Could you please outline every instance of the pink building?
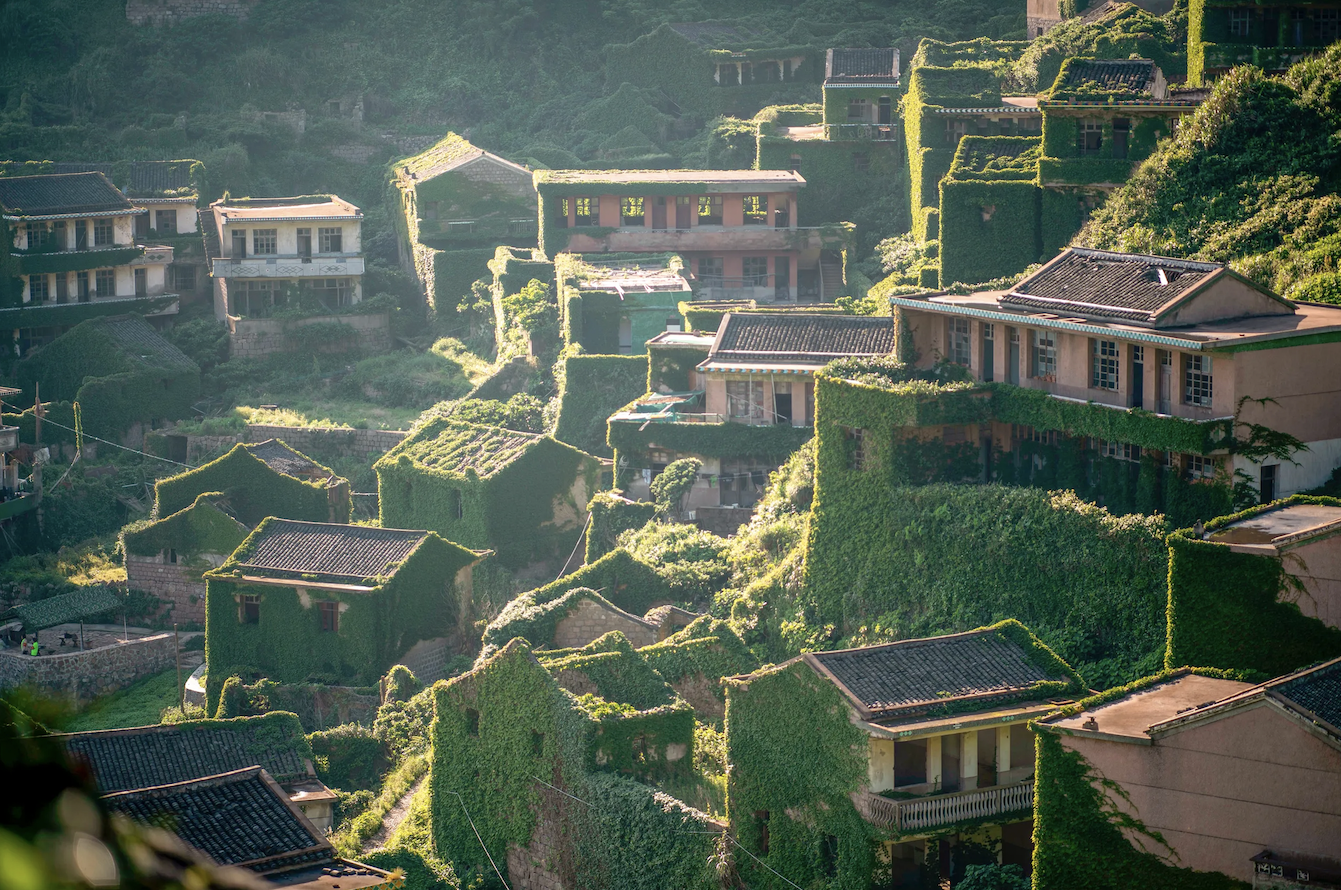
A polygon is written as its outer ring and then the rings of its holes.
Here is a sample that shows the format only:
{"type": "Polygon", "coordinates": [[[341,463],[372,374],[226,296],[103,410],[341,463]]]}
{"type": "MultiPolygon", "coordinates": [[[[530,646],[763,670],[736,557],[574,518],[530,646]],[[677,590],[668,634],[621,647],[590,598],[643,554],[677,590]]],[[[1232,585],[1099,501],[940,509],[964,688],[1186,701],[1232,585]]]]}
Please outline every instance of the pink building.
{"type": "MultiPolygon", "coordinates": [[[[1095,777],[1113,785],[1105,791],[1109,803],[1164,838],[1167,850],[1147,836],[1124,832],[1137,848],[1152,852],[1171,865],[1218,873],[1263,886],[1331,886],[1341,882],[1341,734],[1341,658],[1258,686],[1179,671],[1163,681],[1125,696],[1066,716],[1047,718],[1035,724],[1040,732],[1057,733],[1064,747],[1083,756],[1095,777]]],[[[1058,826],[1039,825],[1040,844],[1058,826]]],[[[1039,783],[1047,783],[1046,761],[1040,761],[1039,783]]]]}

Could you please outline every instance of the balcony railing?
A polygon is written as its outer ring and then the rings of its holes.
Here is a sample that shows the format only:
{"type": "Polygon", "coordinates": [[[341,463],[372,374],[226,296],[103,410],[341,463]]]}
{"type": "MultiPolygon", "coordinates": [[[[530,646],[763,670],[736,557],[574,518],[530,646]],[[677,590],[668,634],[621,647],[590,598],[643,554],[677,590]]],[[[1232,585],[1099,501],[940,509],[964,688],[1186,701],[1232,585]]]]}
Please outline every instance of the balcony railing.
{"type": "Polygon", "coordinates": [[[1034,797],[1034,782],[1026,782],[969,791],[902,800],[893,800],[867,791],[854,794],[854,802],[862,816],[875,825],[902,833],[931,829],[964,821],[1003,816],[1032,810],[1034,797]]]}
{"type": "Polygon", "coordinates": [[[899,137],[897,129],[893,124],[848,123],[850,124],[831,124],[826,127],[828,138],[833,141],[855,141],[859,140],[876,141],[897,141],[899,137]]]}
{"type": "Polygon", "coordinates": [[[364,258],[360,256],[321,256],[309,257],[294,255],[290,256],[256,256],[238,260],[226,257],[214,259],[212,273],[215,278],[290,278],[362,275],[364,271],[364,258]]]}

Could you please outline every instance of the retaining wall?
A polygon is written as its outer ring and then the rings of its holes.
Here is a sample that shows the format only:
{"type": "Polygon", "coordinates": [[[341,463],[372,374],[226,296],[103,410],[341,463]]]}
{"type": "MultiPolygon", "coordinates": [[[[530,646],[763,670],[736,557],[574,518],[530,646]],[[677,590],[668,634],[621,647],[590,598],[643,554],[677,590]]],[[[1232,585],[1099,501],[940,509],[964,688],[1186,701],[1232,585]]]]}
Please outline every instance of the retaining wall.
{"type": "Polygon", "coordinates": [[[83,704],[98,696],[126,687],[142,678],[159,672],[175,664],[176,654],[174,634],[169,632],[87,651],[34,657],[21,655],[10,649],[0,654],[0,688],[27,686],[68,700],[76,704],[83,704]]]}
{"type": "Polygon", "coordinates": [[[363,315],[316,316],[299,319],[245,318],[228,317],[230,358],[255,357],[313,347],[289,336],[291,330],[317,324],[339,323],[349,329],[348,336],[322,344],[319,351],[341,351],[354,348],[375,352],[386,352],[391,346],[388,315],[384,312],[363,315]]]}

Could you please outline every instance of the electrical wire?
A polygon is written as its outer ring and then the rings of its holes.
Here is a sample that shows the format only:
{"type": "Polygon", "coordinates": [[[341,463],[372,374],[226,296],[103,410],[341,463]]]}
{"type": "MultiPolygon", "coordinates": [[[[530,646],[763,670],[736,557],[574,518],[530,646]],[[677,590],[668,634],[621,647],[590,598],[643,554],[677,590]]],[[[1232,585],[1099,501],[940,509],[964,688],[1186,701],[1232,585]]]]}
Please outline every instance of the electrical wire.
{"type": "Polygon", "coordinates": [[[192,465],[182,463],[165,458],[90,435],[61,424],[47,417],[43,417],[41,422],[72,432],[79,432],[83,439],[88,439],[112,446],[117,448],[178,466],[184,467],[188,469],[195,469],[192,465]]]}
{"type": "Polygon", "coordinates": [[[446,793],[456,796],[461,805],[470,825],[496,874],[506,890],[511,890],[511,889],[501,874],[489,851],[483,841],[464,802],[463,797],[457,792],[446,789],[446,793]]]}
{"type": "Polygon", "coordinates": [[[589,510],[587,518],[575,544],[573,550],[561,568],[558,576],[556,577],[555,582],[564,576],[566,570],[584,539],[591,522],[592,515],[589,510]]]}

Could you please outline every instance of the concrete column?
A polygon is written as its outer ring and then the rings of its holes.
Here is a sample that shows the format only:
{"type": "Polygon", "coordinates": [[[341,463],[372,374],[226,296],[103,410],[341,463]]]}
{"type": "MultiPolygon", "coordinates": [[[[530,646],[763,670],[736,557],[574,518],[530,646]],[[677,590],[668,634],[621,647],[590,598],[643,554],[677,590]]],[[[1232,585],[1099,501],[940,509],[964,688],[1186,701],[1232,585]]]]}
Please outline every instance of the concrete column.
{"type": "Polygon", "coordinates": [[[1000,783],[1000,776],[1012,768],[1010,738],[1011,733],[1009,724],[996,727],[996,758],[998,779],[1000,783]]]}
{"type": "Polygon", "coordinates": [[[978,732],[972,731],[961,735],[961,786],[963,790],[971,790],[977,788],[978,762],[978,732]]]}
{"type": "Polygon", "coordinates": [[[935,736],[928,739],[927,752],[927,768],[926,773],[928,782],[934,785],[940,783],[942,770],[942,740],[940,736],[935,736]]]}

